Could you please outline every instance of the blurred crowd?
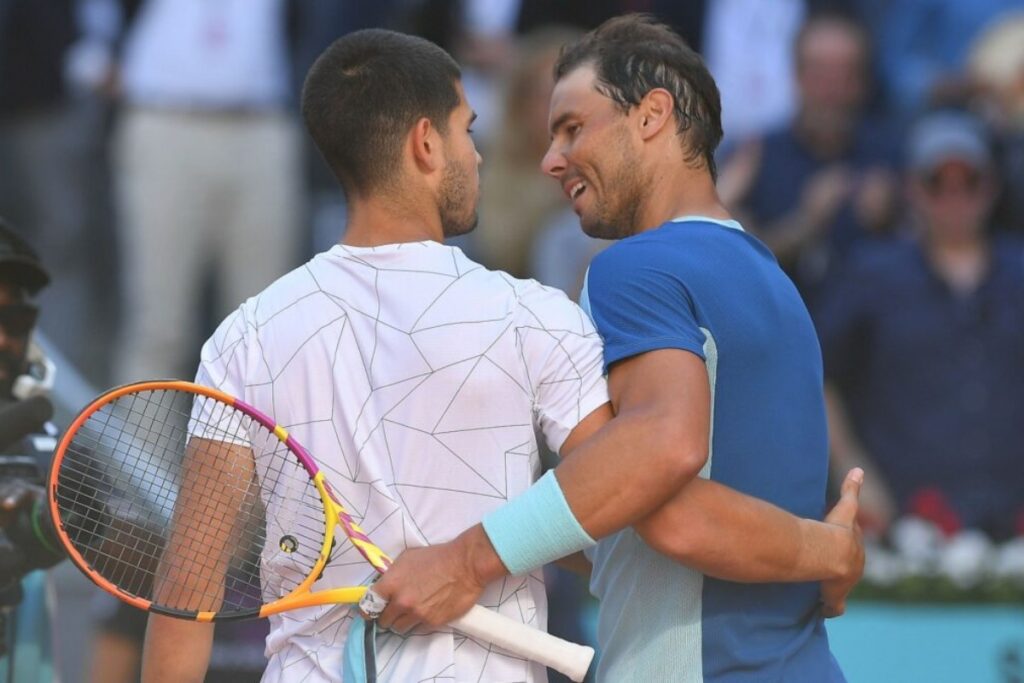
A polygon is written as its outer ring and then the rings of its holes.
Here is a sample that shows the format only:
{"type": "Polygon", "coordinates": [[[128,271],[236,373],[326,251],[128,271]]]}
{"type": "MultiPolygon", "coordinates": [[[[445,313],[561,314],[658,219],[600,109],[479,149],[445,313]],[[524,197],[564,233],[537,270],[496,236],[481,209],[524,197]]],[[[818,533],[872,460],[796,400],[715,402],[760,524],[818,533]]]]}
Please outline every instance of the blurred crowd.
{"type": "Polygon", "coordinates": [[[575,299],[590,258],[606,245],[582,234],[556,183],[540,174],[539,163],[548,143],[547,111],[552,65],[561,45],[611,15],[648,11],[670,24],[704,55],[721,91],[725,140],[719,153],[720,192],[741,223],[770,247],[803,294],[818,328],[824,354],[835,472],[865,466],[864,525],[882,536],[901,516],[914,515],[949,536],[976,529],[998,543],[1024,534],[1024,5],[1020,0],[600,0],[31,0],[0,0],[0,214],[34,245],[55,277],[40,301],[42,332],[97,385],[154,377],[192,377],[200,343],[230,309],[344,234],[345,200],[303,134],[296,105],[304,74],[322,48],[346,32],[377,25],[423,35],[446,48],[461,62],[467,95],[479,115],[475,135],[484,160],[479,228],[458,243],[473,259],[560,288],[575,299]]]}

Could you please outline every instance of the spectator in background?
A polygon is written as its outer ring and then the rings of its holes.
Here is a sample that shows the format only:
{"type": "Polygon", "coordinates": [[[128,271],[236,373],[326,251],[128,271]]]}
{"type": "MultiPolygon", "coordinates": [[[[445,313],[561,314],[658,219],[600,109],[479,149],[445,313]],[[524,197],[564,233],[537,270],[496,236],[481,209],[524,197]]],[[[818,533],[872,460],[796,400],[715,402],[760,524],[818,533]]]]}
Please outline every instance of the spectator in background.
{"type": "Polygon", "coordinates": [[[807,12],[806,0],[718,0],[707,4],[703,54],[721,92],[725,151],[743,141],[787,125],[793,116],[796,102],[793,44],[807,12]]]}
{"type": "Polygon", "coordinates": [[[872,0],[859,0],[859,4],[875,8],[870,12],[876,37],[883,84],[889,103],[905,116],[911,116],[927,106],[960,100],[975,90],[978,84],[964,68],[970,46],[979,33],[1004,13],[1021,8],[1020,0],[902,0],[898,1],[872,0]]]}
{"type": "Polygon", "coordinates": [[[869,85],[870,40],[863,27],[849,15],[826,11],[810,16],[799,32],[795,47],[799,105],[793,123],[741,147],[724,165],[719,183],[723,198],[743,219],[744,225],[767,244],[796,283],[812,311],[817,294],[855,243],[887,231],[895,215],[897,149],[891,132],[883,123],[864,117],[863,108],[869,85]]]}
{"type": "Polygon", "coordinates": [[[190,363],[198,348],[201,294],[212,272],[217,294],[211,315],[217,319],[292,267],[297,260],[303,207],[300,138],[292,110],[286,0],[211,2],[204,0],[145,0],[130,18],[120,68],[123,109],[115,142],[116,197],[123,243],[125,315],[118,374],[122,380],[179,375],[190,363]]]}
{"type": "MultiPolygon", "coordinates": [[[[8,436],[15,440],[0,443],[0,683],[52,680],[54,675],[51,629],[52,618],[46,575],[36,570],[50,567],[64,559],[55,538],[44,531],[49,525],[40,518],[45,500],[44,472],[56,442],[56,427],[47,421],[39,429],[39,419],[35,425],[24,425],[32,432],[8,436]]],[[[45,394],[53,371],[31,342],[38,311],[34,297],[51,281],[36,252],[0,218],[0,408],[9,409],[14,403],[45,394]]]]}
{"type": "Polygon", "coordinates": [[[1024,244],[988,235],[989,217],[1000,184],[984,131],[978,121],[962,113],[939,112],[929,115],[915,126],[909,138],[907,191],[915,222],[915,240],[873,246],[860,253],[820,310],[817,320],[825,358],[834,472],[858,464],[868,469],[860,506],[866,523],[882,531],[897,513],[916,512],[941,523],[949,533],[960,527],[982,529],[998,541],[1024,530],[1024,462],[1021,458],[1024,424],[1024,244]]]}
{"type": "Polygon", "coordinates": [[[43,295],[40,327],[68,358],[78,365],[94,380],[103,378],[108,341],[103,337],[104,323],[113,323],[112,306],[101,300],[115,252],[105,234],[107,228],[101,216],[107,187],[100,162],[101,110],[92,99],[75,97],[67,77],[75,74],[74,47],[81,34],[78,10],[89,0],[0,0],[0,211],[43,253],[56,277],[43,295]]]}
{"type": "Polygon", "coordinates": [[[1024,234],[1024,10],[1005,15],[977,38],[972,48],[968,63],[969,78],[978,84],[979,92],[974,103],[995,129],[1001,153],[1000,158],[1004,188],[997,207],[994,227],[1024,234]]]}

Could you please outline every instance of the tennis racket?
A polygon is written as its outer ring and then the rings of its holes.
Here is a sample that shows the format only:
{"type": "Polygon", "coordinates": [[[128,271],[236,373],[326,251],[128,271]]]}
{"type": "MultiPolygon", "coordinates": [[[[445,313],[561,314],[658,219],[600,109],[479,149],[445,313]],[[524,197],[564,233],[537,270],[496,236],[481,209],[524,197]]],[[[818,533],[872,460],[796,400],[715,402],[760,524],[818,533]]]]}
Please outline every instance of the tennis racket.
{"type": "MultiPolygon", "coordinates": [[[[116,388],[98,397],[77,416],[61,439],[53,459],[48,486],[50,510],[58,536],[75,565],[99,587],[135,607],[162,615],[203,622],[263,617],[308,606],[358,602],[367,590],[363,586],[313,589],[330,558],[338,525],[374,570],[386,572],[392,561],[358,525],[337,498],[313,458],[286,430],[256,409],[220,391],[183,381],[148,381],[116,388]]],[[[477,605],[450,626],[464,634],[555,669],[581,682],[595,653],[591,648],[568,642],[477,605]]]]}

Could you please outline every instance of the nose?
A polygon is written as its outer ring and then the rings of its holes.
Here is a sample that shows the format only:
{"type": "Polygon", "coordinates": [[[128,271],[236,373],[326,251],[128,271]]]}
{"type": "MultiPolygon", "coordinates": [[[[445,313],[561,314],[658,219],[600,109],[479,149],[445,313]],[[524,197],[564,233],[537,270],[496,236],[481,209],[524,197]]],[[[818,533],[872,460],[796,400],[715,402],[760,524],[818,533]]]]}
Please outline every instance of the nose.
{"type": "Polygon", "coordinates": [[[547,151],[541,162],[541,168],[542,172],[553,177],[558,178],[565,171],[567,162],[563,154],[558,150],[553,142],[547,151]]]}

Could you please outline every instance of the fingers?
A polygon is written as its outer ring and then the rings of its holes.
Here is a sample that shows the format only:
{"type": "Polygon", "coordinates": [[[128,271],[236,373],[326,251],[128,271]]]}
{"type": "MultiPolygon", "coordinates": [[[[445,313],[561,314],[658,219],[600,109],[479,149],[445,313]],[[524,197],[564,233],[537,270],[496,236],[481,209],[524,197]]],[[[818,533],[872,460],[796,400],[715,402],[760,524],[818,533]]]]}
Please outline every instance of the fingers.
{"type": "Polygon", "coordinates": [[[839,501],[826,517],[827,522],[848,527],[852,527],[856,521],[859,510],[859,497],[864,478],[864,471],[859,468],[854,468],[847,475],[842,483],[839,501]]]}
{"type": "Polygon", "coordinates": [[[864,470],[858,467],[850,470],[845,478],[841,488],[841,497],[849,497],[858,498],[864,479],[864,470]]]}
{"type": "Polygon", "coordinates": [[[400,635],[406,635],[413,631],[420,623],[420,622],[410,615],[405,615],[398,619],[387,628],[391,631],[400,635]]]}
{"type": "Polygon", "coordinates": [[[825,618],[833,618],[841,616],[845,613],[845,600],[835,605],[824,604],[822,608],[822,613],[825,618]]]}
{"type": "Polygon", "coordinates": [[[408,633],[421,623],[419,619],[410,608],[402,605],[400,601],[392,601],[386,584],[382,586],[375,584],[370,587],[358,605],[361,616],[367,620],[376,621],[378,629],[404,635],[408,633]]]}
{"type": "Polygon", "coordinates": [[[390,602],[387,606],[376,619],[378,628],[399,634],[404,635],[410,632],[422,622],[412,609],[404,607],[397,602],[390,602]]]}
{"type": "Polygon", "coordinates": [[[378,619],[388,606],[388,601],[371,587],[369,587],[358,605],[359,610],[363,618],[370,621],[378,619]]]}

